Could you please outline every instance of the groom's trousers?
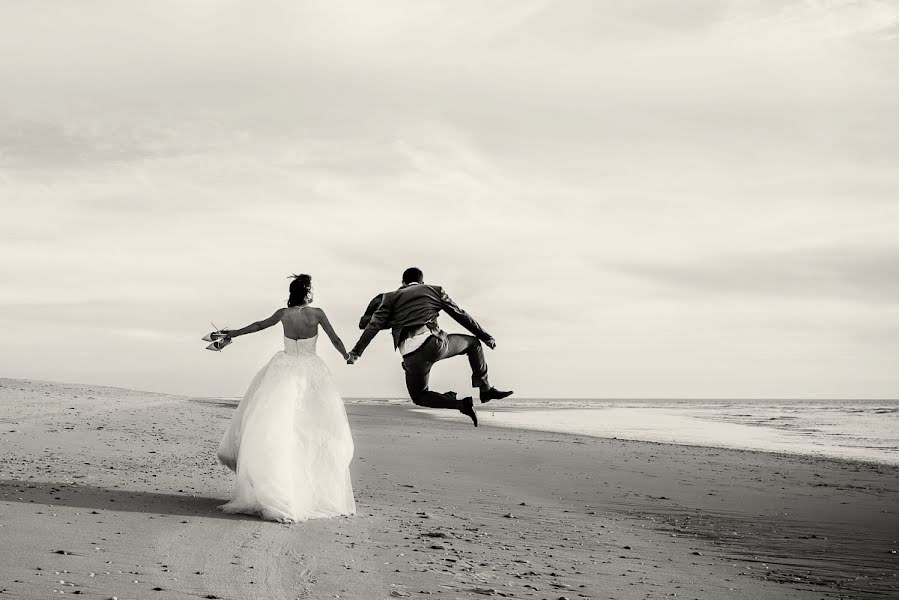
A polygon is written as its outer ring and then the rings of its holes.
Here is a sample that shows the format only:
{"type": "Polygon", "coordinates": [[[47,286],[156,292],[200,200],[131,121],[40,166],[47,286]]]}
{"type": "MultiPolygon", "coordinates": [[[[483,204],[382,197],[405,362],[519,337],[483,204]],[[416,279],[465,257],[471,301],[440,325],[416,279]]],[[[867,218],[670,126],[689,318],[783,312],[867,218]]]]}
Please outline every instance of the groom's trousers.
{"type": "Polygon", "coordinates": [[[413,402],[417,405],[433,408],[462,409],[462,402],[454,392],[439,393],[429,390],[429,377],[431,369],[435,363],[446,358],[464,354],[468,356],[472,372],[472,386],[480,388],[489,387],[486,362],[481,342],[473,336],[458,334],[448,334],[438,330],[433,334],[417,349],[403,356],[403,364],[408,392],[413,402]]]}

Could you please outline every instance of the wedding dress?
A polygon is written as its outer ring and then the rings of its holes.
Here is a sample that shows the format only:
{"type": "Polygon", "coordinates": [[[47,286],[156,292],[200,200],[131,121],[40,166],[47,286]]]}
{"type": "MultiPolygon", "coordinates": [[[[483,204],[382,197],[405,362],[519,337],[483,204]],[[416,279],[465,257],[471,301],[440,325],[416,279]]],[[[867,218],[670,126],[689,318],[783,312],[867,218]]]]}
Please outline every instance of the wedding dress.
{"type": "Polygon", "coordinates": [[[317,336],[306,339],[284,338],[285,351],[275,354],[253,379],[218,447],[218,459],[236,474],[237,478],[231,500],[219,508],[229,513],[257,514],[266,519],[286,522],[355,514],[355,508],[349,466],[355,449],[344,406],[328,368],[315,351],[317,336]]]}

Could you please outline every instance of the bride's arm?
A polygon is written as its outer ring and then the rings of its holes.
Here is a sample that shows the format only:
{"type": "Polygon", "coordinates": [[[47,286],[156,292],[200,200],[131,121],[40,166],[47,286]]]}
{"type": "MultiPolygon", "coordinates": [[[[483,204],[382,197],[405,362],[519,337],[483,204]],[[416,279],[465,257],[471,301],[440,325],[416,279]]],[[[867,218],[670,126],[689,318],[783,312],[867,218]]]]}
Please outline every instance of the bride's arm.
{"type": "Polygon", "coordinates": [[[232,338],[243,335],[257,332],[268,328],[280,322],[283,313],[285,309],[282,308],[277,310],[271,317],[260,321],[257,321],[243,328],[236,330],[223,330],[223,333],[232,338]]]}
{"type": "Polygon", "coordinates": [[[334,330],[325,313],[322,309],[318,309],[319,319],[319,323],[326,333],[334,346],[343,357],[344,359],[348,359],[348,354],[342,341],[334,330]]]}

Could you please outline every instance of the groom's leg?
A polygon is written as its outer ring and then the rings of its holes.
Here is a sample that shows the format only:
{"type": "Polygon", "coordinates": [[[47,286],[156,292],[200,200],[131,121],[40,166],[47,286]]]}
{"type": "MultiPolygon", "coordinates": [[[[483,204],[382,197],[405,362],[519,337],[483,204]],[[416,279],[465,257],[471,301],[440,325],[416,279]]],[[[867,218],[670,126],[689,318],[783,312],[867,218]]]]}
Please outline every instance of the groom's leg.
{"type": "Polygon", "coordinates": [[[404,358],[403,364],[408,392],[413,402],[417,405],[425,407],[460,410],[462,406],[462,402],[456,398],[455,394],[451,392],[443,394],[429,390],[429,374],[434,362],[414,352],[404,358]]]}
{"type": "Polygon", "coordinates": [[[481,342],[473,336],[460,334],[447,334],[445,344],[441,344],[441,350],[437,358],[439,360],[463,354],[467,354],[472,373],[472,387],[486,389],[490,387],[487,372],[487,365],[481,342]]]}

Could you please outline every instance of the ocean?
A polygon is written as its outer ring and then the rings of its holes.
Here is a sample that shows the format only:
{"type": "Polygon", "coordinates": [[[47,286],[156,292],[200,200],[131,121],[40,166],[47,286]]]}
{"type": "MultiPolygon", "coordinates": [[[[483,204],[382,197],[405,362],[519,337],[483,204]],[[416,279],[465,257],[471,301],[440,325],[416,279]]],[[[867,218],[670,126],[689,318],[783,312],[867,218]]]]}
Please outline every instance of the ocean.
{"type": "MultiPolygon", "coordinates": [[[[677,399],[616,400],[606,399],[587,400],[512,399],[476,406],[482,425],[520,428],[579,434],[588,436],[808,455],[893,464],[899,464],[899,400],[699,400],[677,399]]],[[[457,418],[447,411],[415,408],[439,418],[457,418]]],[[[409,399],[370,401],[348,400],[348,402],[370,402],[411,403],[409,399]]]]}

